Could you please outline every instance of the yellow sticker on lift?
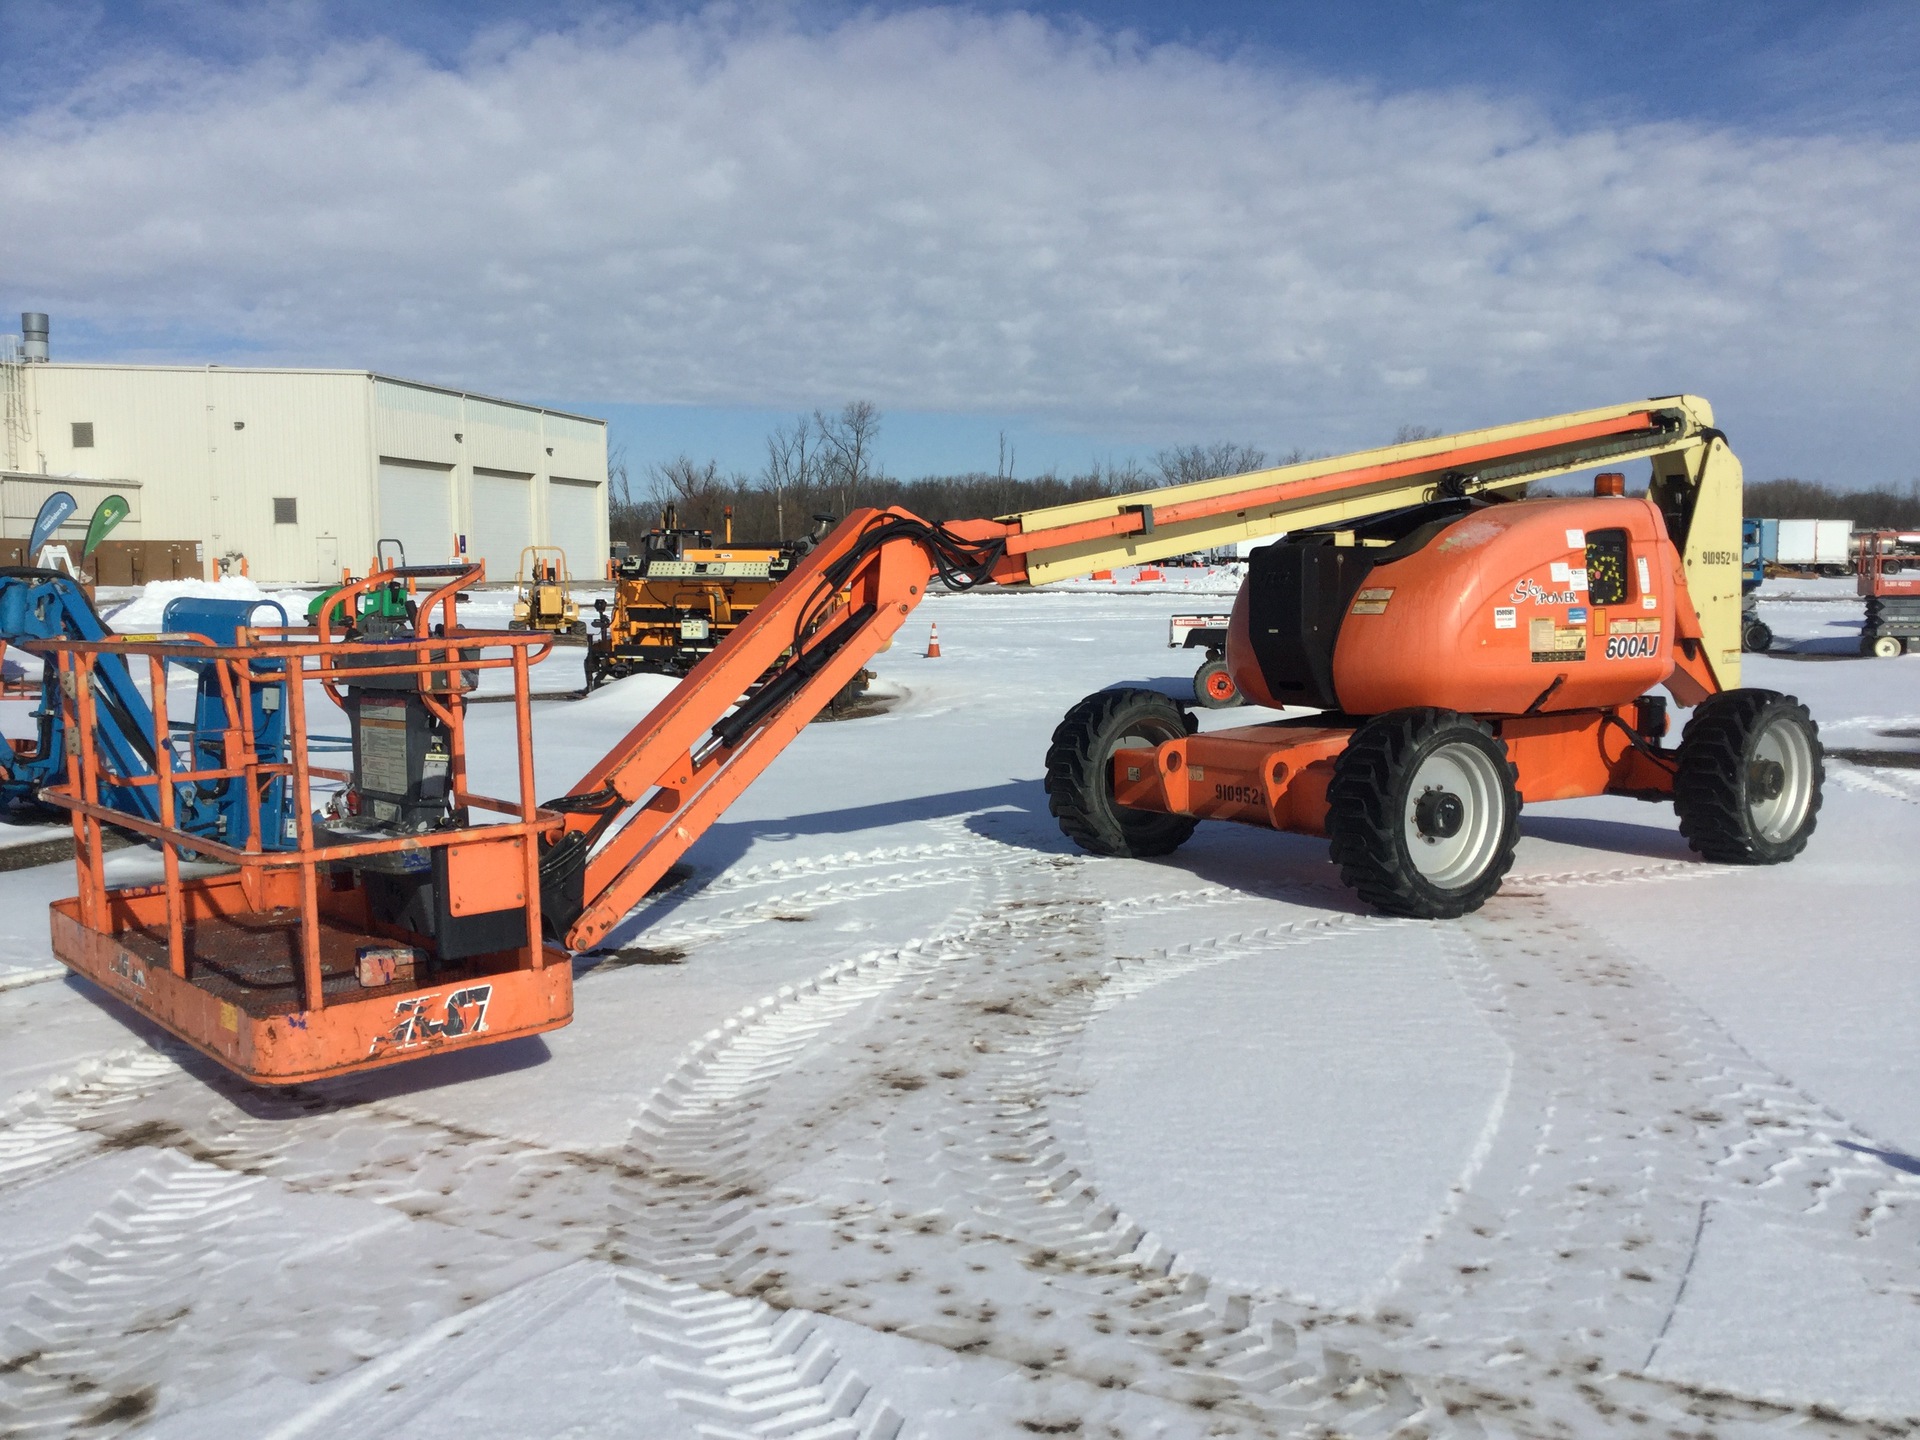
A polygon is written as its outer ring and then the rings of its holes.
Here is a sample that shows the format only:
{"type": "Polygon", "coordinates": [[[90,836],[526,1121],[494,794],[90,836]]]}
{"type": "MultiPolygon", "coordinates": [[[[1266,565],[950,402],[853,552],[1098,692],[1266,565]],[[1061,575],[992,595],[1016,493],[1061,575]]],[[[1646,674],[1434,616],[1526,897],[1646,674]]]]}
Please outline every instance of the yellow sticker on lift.
{"type": "Polygon", "coordinates": [[[228,1002],[222,1001],[219,1006],[219,1022],[222,1028],[231,1033],[238,1033],[239,1012],[236,1006],[228,1002]]]}

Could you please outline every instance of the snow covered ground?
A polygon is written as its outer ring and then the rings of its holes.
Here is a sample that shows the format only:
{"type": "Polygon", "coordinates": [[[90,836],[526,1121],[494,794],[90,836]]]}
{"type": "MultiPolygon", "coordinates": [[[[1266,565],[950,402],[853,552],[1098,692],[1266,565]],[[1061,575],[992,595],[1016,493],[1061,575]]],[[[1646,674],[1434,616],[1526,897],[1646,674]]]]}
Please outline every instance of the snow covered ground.
{"type": "MultiPolygon", "coordinates": [[[[1920,1411],[1920,1159],[1920,659],[1853,659],[1860,605],[1839,582],[1775,586],[1763,607],[1788,654],[1749,660],[1746,681],[1806,698],[1834,749],[1818,834],[1801,860],[1765,871],[1698,863],[1665,808],[1612,798],[1529,809],[1515,873],[1482,913],[1450,925],[1385,920],[1354,905],[1317,840],[1211,825],[1166,861],[1093,860],[1068,846],[1046,813],[1040,763],[1057,716],[1082,694],[1123,679],[1180,689],[1198,657],[1165,648],[1166,620],[1196,587],[1118,584],[1075,592],[935,598],[874,667],[899,700],[889,714],[811,727],[691,854],[693,877],[625,922],[609,955],[580,959],[576,1022],[562,1032],[279,1095],[241,1087],[76,980],[47,980],[45,902],[72,889],[66,864],[0,873],[0,1435],[501,1437],[694,1434],[980,1436],[1913,1434],[1920,1411]],[[924,660],[925,620],[938,620],[944,658],[924,660]]],[[[643,676],[537,710],[541,789],[568,787],[666,683],[643,676]]],[[[509,707],[477,706],[469,721],[478,775],[509,760],[509,707]]],[[[1259,716],[1206,712],[1209,728],[1259,716]]]]}

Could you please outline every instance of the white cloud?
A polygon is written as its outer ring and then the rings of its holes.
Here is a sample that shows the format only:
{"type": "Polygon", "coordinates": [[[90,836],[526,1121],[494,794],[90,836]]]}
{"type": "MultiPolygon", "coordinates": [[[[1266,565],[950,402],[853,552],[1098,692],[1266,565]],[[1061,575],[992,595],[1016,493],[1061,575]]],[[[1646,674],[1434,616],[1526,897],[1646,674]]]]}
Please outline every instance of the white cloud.
{"type": "Polygon", "coordinates": [[[129,335],[141,329],[224,335],[290,362],[370,365],[505,391],[586,399],[795,406],[865,395],[886,407],[1014,413],[1119,438],[1221,433],[1318,447],[1370,441],[1404,420],[1452,427],[1686,387],[1715,399],[1739,446],[1744,421],[1783,457],[1840,455],[1908,474],[1920,268],[1920,146],[1878,139],[1776,139],[1674,125],[1562,133],[1525,105],[1461,92],[1385,95],[1288,71],[1037,22],[931,11],[851,21],[822,32],[715,18],[501,38],[443,70],[392,46],[345,47],[235,70],[157,65],[107,76],[70,107],[26,115],[2,132],[13,220],[0,270],[22,303],[129,335]]]}

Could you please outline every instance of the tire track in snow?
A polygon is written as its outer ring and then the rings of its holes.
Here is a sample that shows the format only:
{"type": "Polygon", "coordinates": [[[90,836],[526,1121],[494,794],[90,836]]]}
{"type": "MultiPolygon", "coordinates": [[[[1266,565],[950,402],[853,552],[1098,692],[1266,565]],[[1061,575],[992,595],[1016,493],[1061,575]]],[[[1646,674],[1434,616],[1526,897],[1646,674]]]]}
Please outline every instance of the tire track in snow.
{"type": "Polygon", "coordinates": [[[1007,846],[977,837],[944,843],[894,846],[827,856],[802,857],[728,869],[694,892],[702,896],[731,894],[767,885],[783,884],[820,875],[841,875],[853,870],[899,864],[927,864],[940,860],[984,859],[1005,854],[1007,846]]]}
{"type": "Polygon", "coordinates": [[[1155,1360],[1155,1373],[1132,1383],[1204,1407],[1225,1406],[1299,1432],[1380,1435],[1418,1424],[1447,1434],[1444,1407],[1408,1386],[1400,1376],[1351,1352],[1321,1346],[1307,1326],[1292,1323],[1253,1295],[1212,1281],[1101,1195],[1063,1143],[1048,1102],[1062,1058],[1100,1014],[1161,984],[1213,966],[1405,924],[1378,916],[1342,916],[1305,921],[1192,942],[1112,961],[1092,982],[1063,991],[1052,1005],[1030,1008],[996,1033],[961,1102],[964,1114],[942,1134],[972,1178],[968,1189],[974,1215],[962,1224],[1033,1249],[1033,1261],[1059,1289],[1086,1289],[1097,1319],[1117,1321],[1131,1343],[1155,1360]]]}
{"type": "Polygon", "coordinates": [[[1741,873],[1744,867],[1715,864],[1697,860],[1680,860],[1606,870],[1573,870],[1508,875],[1499,893],[1510,898],[1525,898],[1515,895],[1516,889],[1527,887],[1596,887],[1702,878],[1741,873]]]}
{"type": "Polygon", "coordinates": [[[712,1435],[785,1434],[892,1440],[903,1419],[836,1355],[813,1316],[801,1310],[777,1311],[750,1292],[763,1258],[747,1246],[756,1234],[751,1138],[754,1115],[783,1071],[840,1023],[886,991],[953,958],[966,941],[956,936],[867,954],[759,1002],[708,1035],[678,1065],[643,1108],[629,1143],[636,1178],[623,1186],[624,1213],[615,1218],[622,1284],[636,1332],[648,1343],[673,1399],[712,1435]]]}
{"type": "MultiPolygon", "coordinates": [[[[1216,1296],[1161,1246],[1058,1169],[1018,1118],[956,1142],[947,1116],[945,1156],[916,1157],[912,1169],[958,1168],[975,1199],[957,1226],[940,1221],[953,1186],[930,1186],[935,1210],[917,1214],[894,1205],[848,1202],[843,1186],[829,1218],[843,1250],[824,1275],[790,1274],[807,1262],[746,1231],[744,1212],[713,1221],[707,1234],[735,1225],[725,1249],[736,1258],[723,1283],[735,1294],[763,1289],[796,1308],[813,1308],[964,1353],[983,1350],[1042,1379],[1051,1376],[1207,1411],[1262,1416],[1285,1391],[1290,1415],[1351,1425],[1378,1411],[1382,1429],[1426,1408],[1388,1373],[1367,1377],[1349,1356],[1317,1354],[1310,1364],[1295,1353],[1299,1336],[1248,1314],[1244,1297],[1216,1296]],[[1055,1336],[1040,1340],[968,1319],[946,1285],[933,1296],[912,1290],[917,1272],[950,1269],[956,1242],[964,1254],[1003,1262],[984,1292],[1009,1309],[1012,1291],[1051,1287],[1037,1313],[1052,1318],[1063,1298],[1077,1317],[1047,1325],[1055,1336]],[[1108,1313],[1117,1314],[1158,1362],[1148,1375],[1102,1338],[1108,1313]],[[896,1288],[876,1297],[844,1265],[862,1258],[895,1272],[875,1278],[896,1288]]],[[[1000,1018],[965,1054],[986,1057],[944,1108],[991,1095],[991,1077],[1008,1064],[1019,1073],[1009,1082],[1025,1088],[1084,1025],[1083,1008],[1049,1028],[1032,1053],[1005,1035],[1099,991],[1074,964],[1096,918],[1160,916],[1249,897],[1221,886],[1109,900],[1008,901],[1008,918],[963,953],[952,953],[866,1034],[866,1049],[908,1066],[932,1064],[928,1035],[901,1035],[920,1015],[975,1011],[996,983],[1014,999],[983,1012],[1000,1018]]],[[[1115,984],[1106,1004],[1147,985],[1230,957],[1398,923],[1371,917],[1334,917],[1108,963],[1115,984]]],[[[810,1223],[804,1211],[833,1201],[829,1194],[770,1224],[810,1223]]],[[[769,1158],[749,1131],[740,1138],[741,1154],[752,1144],[757,1172],[769,1158]]],[[[890,1078],[901,1090],[918,1090],[924,1081],[896,1070],[890,1078]]],[[[849,1057],[815,1055],[816,1064],[845,1068],[849,1057]]],[[[846,1152],[843,1130],[831,1153],[846,1152]]]]}
{"type": "Polygon", "coordinates": [[[1705,1203],[1732,1204],[1784,1221],[1888,1275],[1910,1272],[1920,1184],[1843,1149],[1831,1137],[1853,1128],[1758,1064],[1709,1016],[1656,974],[1536,899],[1516,897],[1443,932],[1457,978],[1507,1045],[1513,1062],[1503,1123],[1417,1258],[1399,1268],[1382,1310],[1419,1313],[1396,1348],[1409,1369],[1448,1372],[1478,1385],[1493,1376],[1535,1414],[1588,1434],[1656,1419],[1682,1429],[1702,1423],[1748,1428],[1787,1423],[1807,1434],[1862,1434],[1849,1420],[1732,1396],[1704,1396],[1640,1374],[1670,1321],[1690,1267],[1705,1203]]]}
{"type": "Polygon", "coordinates": [[[211,1102],[182,1125],[172,1111],[146,1112],[132,1103],[99,1127],[98,1142],[109,1148],[149,1148],[155,1158],[75,1237],[33,1290],[0,1358],[0,1437],[112,1432],[166,1410],[179,1384],[201,1404],[227,1393],[225,1372],[204,1373],[212,1355],[245,1346],[260,1281],[280,1266],[288,1244],[287,1204],[303,1195],[354,1198],[379,1207],[402,1225],[373,1280],[331,1275],[320,1309],[331,1307],[338,1338],[310,1337],[296,1366],[311,1379],[356,1370],[408,1339],[422,1313],[451,1321],[551,1265],[516,1258],[534,1250],[581,1258],[603,1245],[617,1165],[361,1104],[356,1081],[265,1094],[215,1071],[206,1076],[211,1102]],[[165,1332],[190,1313],[195,1344],[181,1349],[165,1332]],[[411,1238],[416,1225],[462,1236],[455,1244],[411,1238]]]}
{"type": "Polygon", "coordinates": [[[14,1099],[0,1118],[0,1190],[30,1184],[61,1167],[93,1155],[102,1143],[101,1132],[119,1113],[184,1075],[175,1047],[142,1046],[125,1047],[88,1061],[14,1099]]]}
{"type": "MultiPolygon", "coordinates": [[[[767,1146],[754,1131],[771,1088],[807,1053],[826,1045],[849,1018],[909,980],[955,972],[984,949],[1003,950],[1009,938],[1045,927],[1048,915],[991,904],[948,933],[836,966],[801,987],[785,987],[702,1039],[650,1099],[634,1129],[618,1247],[620,1258],[633,1267],[621,1279],[636,1330],[650,1345],[675,1400],[713,1434],[780,1433],[800,1424],[825,1436],[892,1437],[904,1422],[833,1351],[815,1317],[803,1308],[776,1309],[758,1297],[775,1287],[774,1256],[755,1225],[762,1174],[792,1154],[791,1147],[767,1146]]],[[[1085,862],[1025,852],[1023,869],[1073,867],[1085,862]]],[[[1132,898],[1112,903],[1119,911],[1165,905],[1165,899],[1132,898]]],[[[1222,887],[1205,887],[1194,903],[1239,897],[1222,887]]]]}
{"type": "Polygon", "coordinates": [[[822,885],[761,898],[749,904],[682,921],[672,921],[638,931],[634,937],[652,947],[692,946],[799,913],[808,913],[838,905],[969,881],[981,872],[981,866],[930,868],[898,874],[822,885]]]}
{"type": "MultiPolygon", "coordinates": [[[[0,1436],[19,1437],[114,1434],[145,1421],[160,1403],[160,1378],[175,1330],[197,1308],[209,1260],[229,1244],[231,1228],[242,1219],[262,1177],[236,1171],[217,1150],[198,1160],[171,1148],[156,1151],[152,1160],[92,1218],[21,1304],[19,1317],[5,1329],[6,1357],[0,1361],[0,1436]]],[[[248,1122],[220,1137],[228,1150],[245,1147],[259,1122],[248,1122]]]]}
{"type": "Polygon", "coordinates": [[[1920,778],[1912,779],[1900,772],[1876,772],[1870,767],[1862,766],[1832,756],[1826,761],[1828,776],[1851,789],[1920,806],[1920,778]]]}
{"type": "MultiPolygon", "coordinates": [[[[1113,965],[1100,985],[1030,1018],[1024,1040],[1004,1047],[988,1093],[996,1103],[984,1130],[963,1139],[966,1148],[990,1161],[979,1208],[1068,1274],[1118,1273],[1123,1284],[1108,1293],[1114,1310],[1140,1315],[1135,1337],[1190,1374],[1196,1366],[1232,1383],[1261,1412],[1290,1426],[1336,1424],[1341,1433],[1399,1432],[1450,1433],[1458,1416],[1464,1432],[1478,1434],[1495,1415],[1532,1409],[1558,1411],[1554,1423],[1577,1434],[1638,1425],[1657,1412],[1681,1434],[1697,1433],[1700,1423],[1768,1428],[1783,1417],[1804,1433],[1858,1434],[1857,1426],[1738,1397],[1693,1395],[1674,1385],[1611,1372],[1598,1385],[1579,1367],[1545,1406],[1532,1388],[1436,1372],[1429,1356],[1409,1365],[1384,1352],[1392,1332],[1305,1313],[1306,1325],[1289,1324],[1254,1297],[1217,1288],[1098,1195],[1071,1160],[1048,1119],[1046,1096],[1060,1057],[1099,1011],[1178,975],[1309,938],[1289,928],[1188,946],[1113,965]],[[1302,1357],[1302,1335],[1327,1321],[1315,1359],[1302,1357]]],[[[1537,885],[1623,883],[1713,872],[1711,868],[1683,866],[1530,878],[1537,885]]],[[[1811,1149],[1866,1175],[1874,1168],[1821,1139],[1811,1149]]],[[[1361,919],[1317,922],[1323,936],[1364,926],[1361,919]]],[[[1886,1186],[1874,1191],[1869,1210],[1886,1208],[1886,1186]]],[[[1605,1185],[1583,1175],[1575,1192],[1605,1185]]],[[[1531,1330],[1544,1328],[1537,1308],[1527,1318],[1531,1330]]],[[[1755,1095],[1751,1081],[1737,1093],[1755,1095]]]]}

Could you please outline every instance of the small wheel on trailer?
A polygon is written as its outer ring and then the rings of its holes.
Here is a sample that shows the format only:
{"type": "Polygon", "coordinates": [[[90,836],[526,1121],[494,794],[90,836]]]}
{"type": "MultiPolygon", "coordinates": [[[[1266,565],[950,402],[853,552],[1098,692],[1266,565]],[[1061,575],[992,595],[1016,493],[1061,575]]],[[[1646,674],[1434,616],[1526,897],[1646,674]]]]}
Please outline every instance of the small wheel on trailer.
{"type": "Polygon", "coordinates": [[[1765,653],[1769,651],[1773,642],[1773,633],[1768,625],[1757,617],[1749,617],[1742,625],[1742,650],[1753,653],[1765,653]]]}
{"type": "Polygon", "coordinates": [[[1814,720],[1797,698],[1761,689],[1741,689],[1711,697],[1696,708],[1678,747],[1674,799],[1681,831],[1693,849],[1711,861],[1740,864],[1777,864],[1799,855],[1816,826],[1824,779],[1823,750],[1814,720]]]}
{"type": "Polygon", "coordinates": [[[1243,698],[1224,660],[1219,658],[1209,658],[1194,675],[1193,689],[1196,702],[1208,708],[1229,708],[1243,704],[1243,698]]]}
{"type": "Polygon", "coordinates": [[[1056,728],[1047,755],[1046,789],[1050,808],[1064,834],[1082,849],[1097,855],[1146,857],[1170,854],[1190,837],[1197,823],[1193,817],[1125,807],[1115,801],[1112,784],[1112,756],[1120,748],[1148,748],[1192,733],[1187,717],[1173,700],[1159,692],[1136,688],[1120,688],[1092,694],[1070,709],[1056,728]]]}
{"type": "Polygon", "coordinates": [[[1372,906],[1391,914],[1424,919],[1454,918],[1477,909],[1497,890],[1515,855],[1520,807],[1517,773],[1504,745],[1483,722],[1448,710],[1424,707],[1390,712],[1364,723],[1338,758],[1328,790],[1327,830],[1342,879],[1372,906]]]}
{"type": "Polygon", "coordinates": [[[1901,637],[1890,635],[1880,635],[1872,639],[1869,653],[1875,658],[1895,658],[1904,653],[1906,646],[1901,637]]]}

